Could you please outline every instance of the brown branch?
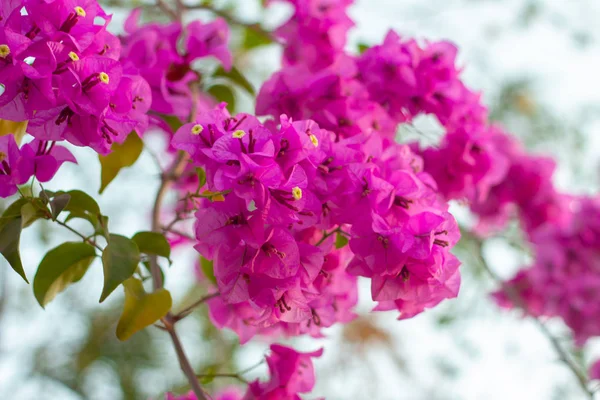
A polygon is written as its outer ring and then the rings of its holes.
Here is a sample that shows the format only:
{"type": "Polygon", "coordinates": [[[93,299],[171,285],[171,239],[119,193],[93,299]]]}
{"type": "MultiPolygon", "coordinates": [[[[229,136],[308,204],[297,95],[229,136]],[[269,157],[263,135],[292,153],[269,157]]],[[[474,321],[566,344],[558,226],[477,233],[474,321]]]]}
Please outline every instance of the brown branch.
{"type": "Polygon", "coordinates": [[[204,374],[197,374],[196,377],[199,378],[203,378],[208,377],[213,378],[217,378],[221,377],[226,378],[232,378],[237,380],[245,384],[249,384],[248,380],[244,379],[243,375],[262,365],[266,361],[263,358],[261,361],[252,366],[238,372],[234,373],[226,373],[204,374]]]}
{"type": "Polygon", "coordinates": [[[560,342],[540,319],[530,312],[524,300],[519,291],[504,282],[490,267],[487,263],[483,255],[482,248],[483,242],[474,235],[461,229],[463,236],[468,237],[476,243],[477,253],[476,255],[480,264],[487,273],[495,282],[501,286],[501,290],[505,293],[512,303],[523,311],[527,317],[530,317],[550,343],[560,360],[572,373],[576,378],[579,385],[589,399],[594,400],[594,392],[590,390],[588,386],[589,383],[585,372],[574,362],[566,349],[564,349],[560,342]]]}
{"type": "MultiPolygon", "coordinates": [[[[192,390],[196,396],[197,400],[207,400],[207,397],[204,392],[196,376],[186,355],[181,342],[175,330],[175,326],[165,321],[165,326],[171,338],[175,348],[180,364],[182,370],[186,376],[191,386],[192,390]]],[[[169,318],[168,316],[165,318],[169,318]]]]}
{"type": "MultiPolygon", "coordinates": [[[[181,175],[189,158],[189,155],[183,151],[179,151],[176,160],[170,169],[170,170],[163,174],[162,175],[161,183],[156,195],[152,215],[152,231],[161,233],[160,214],[163,201],[169,189],[172,185],[181,175]]],[[[157,290],[162,288],[163,284],[157,257],[155,256],[150,257],[151,270],[154,282],[154,289],[157,290]]]]}
{"type": "MultiPolygon", "coordinates": [[[[169,189],[176,180],[180,177],[184,170],[189,157],[185,152],[180,151],[177,156],[176,160],[170,169],[162,175],[161,183],[156,196],[152,216],[152,230],[156,232],[161,232],[160,216],[161,208],[165,197],[169,189]]],[[[181,368],[190,384],[192,389],[198,400],[207,400],[201,386],[196,377],[189,361],[186,355],[181,342],[175,330],[174,324],[176,321],[170,313],[162,319],[165,328],[172,339],[181,368]]],[[[159,290],[163,285],[160,268],[157,256],[152,255],[149,260],[151,267],[154,289],[159,290]]]]}
{"type": "Polygon", "coordinates": [[[204,296],[192,304],[173,316],[173,322],[177,322],[182,319],[186,317],[188,315],[197,307],[203,304],[209,300],[213,298],[217,297],[221,294],[218,292],[204,296]]]}
{"type": "Polygon", "coordinates": [[[178,20],[181,18],[180,17],[177,12],[173,11],[166,3],[164,0],[157,0],[156,2],[156,6],[160,8],[160,10],[167,14],[172,20],[178,20]]]}
{"type": "Polygon", "coordinates": [[[249,383],[246,379],[239,375],[235,373],[218,373],[214,374],[197,374],[196,377],[201,379],[206,377],[213,378],[232,378],[237,380],[244,384],[249,384],[249,383]]]}
{"type": "Polygon", "coordinates": [[[76,230],[64,222],[60,221],[57,218],[54,222],[64,227],[81,238],[83,239],[83,241],[95,247],[101,252],[103,252],[103,250],[96,242],[92,240],[88,237],[76,230]]]}
{"type": "MultiPolygon", "coordinates": [[[[152,214],[152,231],[161,233],[161,223],[160,221],[162,205],[170,187],[180,178],[184,171],[189,159],[189,154],[179,150],[175,161],[167,172],[161,174],[161,182],[155,198],[152,214]]],[[[195,374],[174,326],[175,320],[170,311],[166,316],[161,319],[165,329],[168,333],[172,340],[181,369],[185,375],[197,400],[207,400],[207,396],[204,392],[195,374]]],[[[161,272],[157,255],[152,255],[149,260],[153,281],[154,291],[158,290],[162,288],[164,284],[162,280],[161,272]]],[[[197,113],[196,98],[198,87],[192,86],[192,94],[194,101],[189,120],[194,122],[197,113]]],[[[180,6],[177,13],[171,12],[170,14],[173,19],[177,20],[181,20],[181,15],[180,6]]],[[[163,0],[156,0],[159,7],[165,7],[165,12],[170,13],[168,7],[164,4],[163,0]]]]}
{"type": "Polygon", "coordinates": [[[194,237],[187,233],[181,231],[174,228],[164,227],[162,227],[162,231],[166,233],[168,232],[182,237],[191,240],[195,240],[195,237],[194,237]]]}

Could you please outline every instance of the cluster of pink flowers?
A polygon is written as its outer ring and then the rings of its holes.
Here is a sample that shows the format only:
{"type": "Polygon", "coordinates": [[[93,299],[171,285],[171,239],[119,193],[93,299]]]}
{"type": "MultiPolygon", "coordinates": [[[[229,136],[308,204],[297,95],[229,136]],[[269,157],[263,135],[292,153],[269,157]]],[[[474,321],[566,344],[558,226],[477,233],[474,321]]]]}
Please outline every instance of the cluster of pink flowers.
{"type": "Polygon", "coordinates": [[[481,219],[476,229],[480,234],[485,234],[503,227],[510,217],[518,217],[526,234],[530,237],[539,228],[545,225],[560,225],[564,223],[570,218],[569,197],[557,191],[552,182],[552,178],[556,164],[550,157],[536,156],[527,153],[518,141],[495,126],[489,138],[496,152],[506,160],[506,172],[500,182],[490,187],[486,197],[470,204],[472,211],[481,219]]]}
{"type": "Polygon", "coordinates": [[[295,12],[290,19],[275,31],[275,36],[283,41],[284,47],[283,61],[284,66],[301,65],[307,66],[311,70],[319,70],[332,64],[347,43],[347,33],[354,24],[345,11],[352,4],[354,0],[319,0],[315,1],[297,0],[279,0],[290,3],[294,6],[295,12]]]}
{"type": "Polygon", "coordinates": [[[399,309],[402,318],[410,317],[446,298],[456,296],[459,284],[458,261],[449,251],[459,238],[456,222],[447,211],[447,204],[436,194],[431,176],[423,172],[422,160],[405,145],[401,145],[377,135],[358,135],[338,141],[335,134],[321,128],[311,120],[294,121],[282,115],[279,127],[271,121],[263,126],[255,117],[244,114],[231,118],[222,106],[184,126],[174,135],[173,146],[189,153],[195,166],[205,167],[208,192],[224,194],[224,202],[201,201],[196,217],[196,247],[204,257],[214,261],[214,272],[221,296],[211,302],[213,321],[238,331],[243,340],[248,340],[260,328],[268,328],[282,322],[278,327],[291,334],[306,333],[318,335],[319,329],[352,318],[351,308],[356,301],[356,275],[371,278],[373,299],[380,302],[378,309],[399,309]],[[348,237],[351,252],[334,249],[335,234],[348,237]]]}
{"type": "Polygon", "coordinates": [[[591,337],[600,335],[600,198],[576,198],[568,202],[568,206],[573,210],[568,216],[568,220],[561,223],[547,224],[534,232],[531,239],[535,250],[535,262],[530,268],[522,270],[508,283],[519,295],[524,304],[516,304],[504,293],[496,293],[496,298],[501,305],[509,307],[520,307],[525,306],[530,313],[540,316],[560,316],[573,331],[577,345],[582,345],[591,337]]]}
{"type": "MultiPolygon", "coordinates": [[[[192,84],[200,81],[201,75],[193,69],[193,63],[198,59],[210,56],[217,58],[227,70],[231,68],[232,56],[228,48],[229,30],[224,19],[217,19],[210,23],[205,24],[199,21],[193,21],[184,28],[178,21],[163,25],[154,23],[139,26],[141,9],[135,9],[125,23],[126,36],[122,37],[122,61],[125,67],[136,69],[148,83],[152,94],[151,111],[156,114],[176,117],[186,122],[192,109],[207,110],[217,104],[210,96],[199,91],[194,92],[191,88],[192,84]]],[[[152,120],[168,131],[170,130],[161,120],[152,120]]]]}
{"type": "MultiPolygon", "coordinates": [[[[243,393],[239,389],[235,387],[228,387],[212,395],[211,399],[216,400],[242,400],[243,393]]],[[[179,396],[167,393],[165,400],[197,400],[196,396],[192,391],[187,394],[179,396]]]]}
{"type": "MultiPolygon", "coordinates": [[[[573,329],[578,344],[600,334],[598,295],[600,287],[600,199],[566,197],[552,186],[553,160],[528,154],[516,140],[488,121],[488,113],[478,94],[464,86],[456,62],[457,48],[449,42],[420,42],[389,32],[383,42],[357,55],[346,53],[347,34],[353,23],[346,13],[353,0],[285,0],[296,9],[292,17],[273,34],[283,45],[283,67],[262,86],[256,103],[256,114],[275,118],[262,123],[251,114],[230,115],[221,104],[199,89],[202,76],[194,64],[200,59],[213,56],[228,71],[233,61],[228,46],[229,30],[225,21],[138,25],[141,9],[134,10],[125,24],[126,35],[119,39],[105,30],[111,19],[94,0],[7,0],[0,5],[0,120],[28,121],[27,130],[35,139],[19,148],[12,135],[0,137],[0,197],[10,196],[34,175],[41,183],[50,180],[63,162],[76,162],[69,151],[55,143],[63,140],[107,155],[113,142],[122,143],[131,132],[142,136],[150,123],[171,134],[167,120],[189,121],[174,134],[169,151],[184,150],[191,158],[187,172],[176,187],[187,199],[180,207],[197,209],[195,229],[196,249],[213,264],[219,296],[209,301],[210,315],[216,326],[232,328],[244,343],[257,334],[322,335],[322,329],[355,318],[358,276],[370,278],[372,299],[378,303],[375,310],[398,310],[401,318],[409,318],[459,293],[459,261],[449,252],[460,237],[457,223],[448,211],[448,200],[466,200],[479,219],[478,232],[483,234],[503,226],[509,218],[517,215],[537,255],[532,267],[522,271],[508,284],[520,293],[530,313],[541,316],[559,316],[573,329]],[[434,115],[446,131],[439,146],[427,148],[394,142],[398,126],[422,114],[434,115]],[[206,186],[197,190],[196,167],[205,169],[206,186]]],[[[271,381],[252,383],[243,399],[296,399],[315,385],[311,359],[321,352],[302,354],[275,344],[268,359],[271,381]]],[[[500,292],[495,298],[504,306],[516,306],[500,292]]],[[[224,393],[220,400],[240,399],[238,394],[224,393]]]]}
{"type": "MultiPolygon", "coordinates": [[[[270,346],[271,354],[266,359],[269,370],[270,378],[266,383],[258,380],[252,382],[248,385],[247,392],[242,396],[237,390],[232,388],[224,390],[215,396],[214,400],[300,400],[299,394],[311,392],[315,384],[315,373],[312,358],[321,357],[323,349],[307,353],[300,353],[291,348],[276,344],[270,346]]],[[[168,394],[166,400],[196,400],[196,395],[190,394],[178,397],[168,394]]]]}
{"type": "MultiPolygon", "coordinates": [[[[487,108],[481,104],[480,95],[468,89],[460,79],[460,69],[456,65],[456,47],[448,42],[419,43],[412,39],[404,40],[391,31],[381,45],[373,46],[357,56],[344,52],[347,31],[352,25],[344,13],[351,1],[304,0],[291,2],[296,10],[291,20],[278,31],[284,43],[283,68],[269,79],[262,88],[257,100],[257,113],[275,116],[286,114],[295,119],[312,119],[323,128],[335,132],[337,141],[357,135],[372,135],[394,138],[399,123],[408,123],[419,114],[435,115],[446,132],[438,146],[421,149],[414,143],[410,148],[422,158],[422,168],[433,180],[429,186],[446,199],[466,200],[479,221],[476,231],[482,235],[503,227],[510,217],[518,217],[527,236],[535,247],[537,256],[534,267],[520,273],[512,282],[516,288],[523,288],[528,305],[536,315],[559,315],[573,329],[579,343],[600,332],[595,325],[596,310],[592,293],[598,280],[598,253],[593,251],[593,235],[597,235],[592,221],[598,215],[597,200],[571,197],[558,192],[552,183],[555,164],[552,159],[528,154],[520,143],[497,126],[489,124],[487,108]]],[[[504,296],[498,295],[504,305],[510,304],[504,296]]],[[[356,253],[356,242],[354,238],[350,248],[356,253]]],[[[379,310],[392,307],[381,303],[379,310]]],[[[347,271],[356,271],[351,263],[347,271]]]]}
{"type": "Polygon", "coordinates": [[[119,62],[120,40],[105,29],[112,18],[102,10],[95,0],[78,1],[68,0],[24,0],[3,2],[0,24],[0,86],[3,90],[0,96],[0,118],[13,121],[29,121],[28,133],[41,140],[48,141],[66,140],[78,146],[89,146],[102,155],[109,152],[112,142],[122,142],[133,129],[141,133],[147,125],[146,112],[152,100],[148,84],[132,69],[126,67],[119,62]]]}
{"type": "Polygon", "coordinates": [[[76,163],[74,156],[65,148],[60,146],[56,146],[54,142],[49,142],[36,139],[19,148],[13,135],[0,136],[0,197],[5,198],[14,194],[17,192],[17,186],[25,183],[34,175],[39,182],[47,182],[54,176],[61,165],[65,162],[71,162],[76,163]]]}
{"type": "Polygon", "coordinates": [[[331,130],[342,138],[360,134],[376,133],[391,138],[395,137],[398,124],[410,122],[415,116],[425,113],[435,115],[448,132],[439,147],[423,150],[425,170],[432,175],[437,183],[437,190],[449,199],[464,198],[472,201],[484,200],[490,187],[500,182],[507,172],[507,160],[495,147],[492,140],[494,128],[488,125],[486,108],[481,104],[479,95],[469,90],[460,80],[460,70],[456,65],[456,47],[448,42],[434,42],[421,45],[414,40],[403,40],[394,32],[389,32],[382,44],[367,49],[362,55],[354,56],[344,52],[345,34],[351,24],[347,24],[344,11],[350,1],[293,1],[297,12],[289,23],[294,27],[294,32],[308,30],[313,26],[336,27],[329,31],[337,40],[324,40],[328,35],[307,35],[285,40],[284,67],[264,84],[257,99],[257,113],[277,116],[283,113],[297,119],[312,119],[325,129],[331,130]],[[300,51],[317,55],[317,63],[309,57],[299,58],[289,55],[300,51]],[[306,10],[312,10],[311,18],[305,18],[306,10]]]}

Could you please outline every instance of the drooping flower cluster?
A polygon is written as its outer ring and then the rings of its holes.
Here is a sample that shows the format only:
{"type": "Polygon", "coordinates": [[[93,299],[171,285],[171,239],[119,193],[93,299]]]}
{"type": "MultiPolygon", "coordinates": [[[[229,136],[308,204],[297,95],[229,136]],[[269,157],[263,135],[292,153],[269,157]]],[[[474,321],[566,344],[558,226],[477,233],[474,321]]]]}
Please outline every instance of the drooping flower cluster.
{"type": "Polygon", "coordinates": [[[27,132],[42,141],[55,141],[66,140],[78,146],[89,146],[102,155],[108,153],[113,142],[122,142],[131,131],[143,132],[147,125],[146,112],[151,102],[151,94],[148,84],[138,75],[136,70],[125,67],[119,61],[120,41],[105,29],[111,19],[94,0],[25,0],[3,2],[0,24],[0,119],[15,121],[29,121],[27,132]]]}
{"type": "Polygon", "coordinates": [[[209,113],[201,115],[196,122],[184,125],[174,136],[173,146],[190,154],[194,164],[206,169],[208,193],[224,195],[223,202],[202,201],[196,216],[196,247],[204,257],[214,261],[214,272],[221,296],[211,302],[212,318],[218,325],[233,328],[246,341],[260,328],[277,327],[294,334],[309,332],[317,336],[319,328],[352,318],[351,308],[356,301],[356,281],[349,275],[371,277],[373,299],[381,303],[382,309],[397,308],[403,318],[414,315],[446,298],[456,296],[459,284],[458,263],[449,251],[459,238],[455,220],[447,211],[447,204],[436,195],[434,182],[422,169],[422,160],[408,148],[376,135],[358,135],[338,142],[334,133],[321,129],[312,121],[294,121],[282,115],[279,127],[272,122],[263,125],[250,115],[229,116],[222,106],[209,113]],[[349,237],[352,254],[333,248],[334,235],[349,237]]]}
{"type": "Polygon", "coordinates": [[[508,163],[507,171],[502,180],[490,188],[486,197],[471,203],[471,209],[480,219],[477,229],[482,234],[504,226],[509,217],[517,216],[526,234],[530,237],[538,228],[548,225],[562,226],[570,218],[569,197],[558,192],[551,181],[555,167],[555,163],[550,157],[535,156],[528,154],[517,140],[499,129],[495,129],[491,136],[490,140],[496,152],[502,154],[508,163]]]}
{"type": "MultiPolygon", "coordinates": [[[[285,40],[283,68],[269,79],[262,88],[257,100],[257,113],[275,116],[284,113],[293,118],[315,120],[322,128],[335,132],[337,141],[357,135],[376,135],[391,138],[395,136],[398,124],[408,123],[419,114],[435,115],[446,132],[438,146],[421,149],[415,144],[410,147],[423,159],[423,169],[434,179],[430,187],[447,199],[466,200],[479,219],[477,232],[483,234],[502,227],[510,217],[518,217],[524,230],[539,254],[533,267],[520,273],[512,282],[513,287],[521,288],[531,312],[540,315],[560,315],[574,331],[579,343],[591,336],[600,334],[595,325],[597,319],[594,292],[599,275],[597,265],[598,253],[591,252],[592,244],[581,245],[580,240],[589,240],[592,230],[582,227],[579,233],[566,233],[568,240],[561,236],[561,230],[577,221],[586,221],[580,211],[574,216],[570,207],[577,203],[586,210],[588,219],[597,218],[597,210],[590,206],[591,200],[573,198],[558,192],[551,182],[555,164],[550,158],[529,155],[518,142],[499,127],[489,123],[487,109],[481,103],[480,95],[468,89],[460,79],[460,69],[456,65],[456,47],[446,41],[421,44],[414,40],[404,40],[391,31],[381,45],[373,46],[358,56],[345,53],[342,47],[307,35],[285,40]],[[588,266],[582,267],[580,259],[587,259],[588,266]],[[293,55],[302,53],[307,61],[293,55]],[[586,271],[579,275],[573,271],[586,271]]],[[[343,20],[348,1],[301,0],[292,2],[296,9],[291,32],[297,32],[343,20]],[[302,17],[305,9],[313,10],[321,8],[337,10],[336,19],[331,19],[327,13],[313,13],[310,22],[302,17]]],[[[377,292],[385,294],[389,286],[376,284],[380,278],[372,278],[374,298],[377,292]]],[[[377,308],[383,310],[400,306],[398,300],[381,302],[377,308]]],[[[435,304],[435,294],[445,297],[443,288],[429,292],[431,305],[435,304]]],[[[403,315],[410,316],[410,305],[402,303],[403,315]]],[[[360,240],[352,239],[351,248],[356,254],[360,240]]],[[[349,26],[339,22],[337,32],[345,32],[349,26]]],[[[385,253],[387,258],[397,260],[401,256],[385,253]]],[[[504,305],[510,304],[505,296],[499,295],[504,305]]],[[[353,260],[347,271],[356,272],[353,260]]],[[[377,259],[377,265],[385,264],[385,259],[377,259]]],[[[352,233],[362,228],[356,223],[352,233]]],[[[346,43],[344,37],[335,43],[346,43]]]]}
{"type": "MultiPolygon", "coordinates": [[[[434,42],[421,45],[414,40],[402,40],[395,32],[389,32],[382,44],[367,49],[362,55],[356,56],[345,53],[342,46],[335,46],[305,37],[298,37],[295,42],[287,40],[284,55],[284,68],[272,76],[262,88],[257,99],[257,113],[277,116],[283,113],[297,119],[313,119],[323,128],[333,131],[340,137],[374,133],[393,138],[400,123],[408,123],[419,114],[431,114],[436,116],[447,132],[439,148],[423,150],[426,171],[432,175],[438,184],[438,190],[447,198],[466,198],[471,201],[484,200],[490,187],[500,182],[507,172],[507,160],[495,149],[490,132],[495,129],[487,124],[487,109],[481,104],[479,95],[469,90],[460,80],[460,70],[456,65],[456,47],[448,42],[434,42]],[[295,53],[300,48],[324,56],[317,58],[319,62],[290,57],[287,52],[295,53]]],[[[311,24],[328,26],[331,22],[328,13],[315,13],[309,23],[302,18],[305,9],[332,10],[338,21],[344,21],[347,1],[330,2],[315,0],[295,1],[296,11],[294,21],[295,31],[302,29],[311,30],[311,24]]],[[[341,22],[336,27],[345,34],[348,26],[341,22]]]]}
{"type": "MultiPolygon", "coordinates": [[[[227,388],[220,391],[215,394],[211,397],[214,400],[242,400],[243,391],[242,393],[235,387],[230,387],[232,388],[227,388]]],[[[180,396],[176,396],[172,394],[168,393],[165,400],[197,400],[196,395],[192,392],[188,393],[188,394],[180,396]]]]}
{"type": "Polygon", "coordinates": [[[353,0],[279,0],[290,3],[294,6],[295,12],[289,20],[275,31],[275,35],[283,41],[284,45],[283,64],[291,66],[298,64],[306,66],[311,70],[319,70],[330,65],[344,48],[347,40],[347,32],[354,24],[345,11],[353,0]]]}
{"type": "Polygon", "coordinates": [[[47,182],[53,177],[61,165],[65,162],[70,162],[77,163],[74,157],[66,148],[59,146],[55,146],[55,142],[48,142],[35,139],[31,142],[19,148],[13,135],[0,136],[0,197],[5,198],[14,194],[17,192],[17,186],[25,183],[34,175],[39,182],[47,182]]]}
{"type": "MultiPolygon", "coordinates": [[[[275,344],[270,346],[271,354],[266,357],[270,378],[265,383],[257,379],[249,384],[244,396],[234,388],[227,389],[217,394],[213,399],[217,400],[301,400],[298,394],[309,393],[315,386],[315,373],[312,358],[320,357],[323,352],[323,348],[313,352],[304,353],[298,352],[289,347],[275,344]]],[[[186,395],[177,397],[167,393],[166,400],[196,400],[196,396],[191,392],[186,395]]]]}
{"type": "MultiPolygon", "coordinates": [[[[576,198],[568,202],[568,207],[574,210],[565,222],[546,225],[535,232],[531,238],[535,251],[535,262],[530,268],[522,270],[508,284],[518,292],[529,312],[542,316],[560,316],[573,331],[577,344],[581,345],[591,337],[600,335],[600,198],[576,198]]],[[[502,306],[523,306],[512,302],[504,293],[497,293],[496,297],[502,306]]]]}
{"type": "Polygon", "coordinates": [[[275,344],[270,347],[271,351],[271,355],[267,356],[267,363],[269,368],[270,378],[268,382],[262,382],[257,380],[249,384],[248,390],[242,400],[301,400],[298,394],[311,392],[315,384],[315,373],[312,358],[319,357],[323,354],[323,349],[307,353],[300,353],[291,348],[275,344]]]}
{"type": "Polygon", "coordinates": [[[164,115],[177,117],[183,121],[187,121],[191,110],[207,111],[216,104],[211,97],[201,92],[192,90],[191,85],[200,79],[199,74],[192,67],[196,60],[210,56],[216,57],[227,70],[231,68],[232,56],[228,48],[229,30],[224,20],[219,18],[207,24],[195,20],[184,28],[178,21],[163,25],[156,23],[138,25],[142,9],[135,9],[125,23],[126,36],[122,38],[123,47],[121,54],[124,66],[138,70],[140,74],[149,84],[152,95],[151,111],[164,115]],[[179,51],[182,46],[183,52],[179,51]]]}

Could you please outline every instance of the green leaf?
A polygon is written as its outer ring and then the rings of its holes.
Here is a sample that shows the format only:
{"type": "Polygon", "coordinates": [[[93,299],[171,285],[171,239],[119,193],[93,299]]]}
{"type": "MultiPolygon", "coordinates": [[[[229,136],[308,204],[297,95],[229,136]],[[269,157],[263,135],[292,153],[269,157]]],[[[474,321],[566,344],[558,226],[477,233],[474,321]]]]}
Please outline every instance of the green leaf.
{"type": "Polygon", "coordinates": [[[140,252],[145,254],[161,256],[170,259],[171,248],[167,240],[163,234],[156,232],[138,232],[133,236],[132,240],[136,243],[138,247],[140,252]]]}
{"type": "Polygon", "coordinates": [[[109,219],[107,216],[101,215],[100,215],[98,220],[98,224],[95,233],[104,236],[108,242],[110,239],[110,234],[108,228],[108,223],[109,219]]]}
{"type": "Polygon", "coordinates": [[[250,95],[255,96],[255,90],[253,86],[243,74],[234,66],[229,70],[231,71],[227,71],[221,66],[219,66],[214,75],[214,76],[227,78],[234,83],[245,89],[250,95]]]}
{"type": "Polygon", "coordinates": [[[15,272],[16,272],[29,284],[22,263],[20,256],[19,249],[20,236],[22,227],[21,224],[21,217],[12,220],[4,224],[2,229],[0,232],[0,252],[9,263],[15,272]]]}
{"type": "Polygon", "coordinates": [[[271,37],[265,34],[259,32],[253,29],[248,28],[245,30],[245,34],[243,42],[243,48],[247,50],[251,50],[263,46],[268,45],[274,43],[271,37]]]}
{"type": "Polygon", "coordinates": [[[220,102],[226,102],[228,110],[233,113],[235,109],[235,96],[232,90],[229,86],[218,84],[220,85],[215,85],[209,88],[207,92],[211,94],[214,98],[220,102]]]}
{"type": "Polygon", "coordinates": [[[27,203],[27,199],[19,198],[5,210],[0,219],[0,252],[12,267],[14,271],[18,273],[27,283],[29,283],[26,276],[22,263],[19,250],[19,245],[22,228],[21,208],[27,203]]]}
{"type": "Polygon", "coordinates": [[[28,202],[22,206],[21,211],[21,217],[22,229],[26,228],[32,224],[37,220],[46,216],[44,212],[36,207],[33,203],[28,202]]]}
{"type": "MultiPolygon", "coordinates": [[[[100,212],[100,209],[95,199],[84,192],[79,190],[72,190],[68,192],[60,191],[53,194],[50,192],[49,197],[53,199],[64,198],[69,195],[69,200],[64,207],[63,211],[68,212],[65,222],[75,218],[85,219],[91,224],[96,232],[101,226],[101,221],[103,217],[100,212]]],[[[58,203],[55,207],[60,206],[58,203]]]]}
{"type": "Polygon", "coordinates": [[[348,244],[349,240],[346,236],[340,233],[337,233],[336,236],[335,245],[336,249],[339,249],[344,247],[348,244]]]}
{"type": "Polygon", "coordinates": [[[96,227],[98,224],[98,218],[89,214],[85,212],[79,211],[71,211],[65,220],[65,222],[67,222],[73,219],[78,218],[86,220],[93,226],[96,227]]]}
{"type": "Polygon", "coordinates": [[[108,244],[104,250],[102,256],[104,275],[104,285],[100,300],[102,302],[124,281],[132,276],[135,271],[140,260],[140,253],[138,247],[135,242],[121,235],[110,234],[108,244]]]}
{"type": "Polygon", "coordinates": [[[39,197],[43,203],[45,205],[46,205],[50,202],[50,198],[53,196],[53,192],[45,190],[42,190],[39,195],[39,197]]]}
{"type": "Polygon", "coordinates": [[[198,179],[198,188],[199,188],[203,187],[206,183],[206,172],[203,168],[197,167],[196,170],[197,175],[198,179]]]}
{"type": "Polygon", "coordinates": [[[99,155],[99,158],[101,166],[101,186],[99,190],[101,194],[106,188],[116,177],[122,168],[131,166],[136,162],[143,150],[143,142],[135,132],[131,132],[127,137],[123,144],[115,143],[113,144],[111,153],[106,156],[99,155]]]}
{"type": "Polygon", "coordinates": [[[131,337],[132,335],[157,321],[168,313],[172,306],[172,299],[170,293],[165,289],[161,289],[149,294],[146,293],[140,280],[134,278],[130,278],[123,282],[125,293],[125,300],[123,312],[119,320],[116,331],[116,335],[119,340],[124,341],[131,337]]]}
{"type": "Polygon", "coordinates": [[[57,195],[50,201],[50,205],[52,212],[53,220],[55,220],[58,216],[68,205],[71,199],[71,195],[67,193],[62,193],[64,194],[57,195]]]}
{"type": "Polygon", "coordinates": [[[11,220],[15,218],[21,218],[21,212],[22,206],[29,202],[24,198],[19,198],[8,207],[4,211],[0,219],[0,229],[3,224],[7,223],[11,220]]]}
{"type": "Polygon", "coordinates": [[[201,269],[206,278],[214,284],[216,284],[216,278],[214,274],[214,270],[213,261],[208,260],[203,257],[200,257],[200,261],[201,269]]]}
{"type": "Polygon", "coordinates": [[[67,242],[49,251],[42,260],[39,266],[33,282],[33,286],[34,294],[39,304],[44,308],[59,293],[65,290],[69,284],[79,281],[84,276],[96,255],[95,248],[89,244],[78,242],[67,242]]]}
{"type": "Polygon", "coordinates": [[[70,199],[64,210],[69,212],[76,211],[80,211],[89,213],[95,216],[100,215],[100,209],[96,201],[89,195],[82,191],[78,190],[72,190],[68,192],[57,192],[53,197],[55,198],[64,194],[70,195],[70,199]]]}
{"type": "Polygon", "coordinates": [[[358,46],[358,50],[359,54],[363,54],[364,52],[370,48],[370,46],[366,44],[362,43],[359,43],[358,46]]]}
{"type": "Polygon", "coordinates": [[[220,366],[216,364],[212,364],[203,369],[200,379],[201,384],[205,385],[211,383],[215,378],[217,373],[220,366]]]}

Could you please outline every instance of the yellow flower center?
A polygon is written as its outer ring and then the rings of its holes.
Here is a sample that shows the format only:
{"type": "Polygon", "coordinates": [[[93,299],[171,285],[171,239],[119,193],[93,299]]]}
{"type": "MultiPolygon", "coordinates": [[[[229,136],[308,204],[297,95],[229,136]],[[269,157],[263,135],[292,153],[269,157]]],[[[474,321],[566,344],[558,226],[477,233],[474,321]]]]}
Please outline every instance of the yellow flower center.
{"type": "Polygon", "coordinates": [[[294,187],[292,190],[292,194],[295,200],[300,200],[302,197],[302,189],[298,187],[294,187]]]}
{"type": "Polygon", "coordinates": [[[85,11],[82,7],[78,6],[77,5],[74,9],[77,15],[81,17],[85,17],[86,16],[86,12],[85,11]]]}
{"type": "Polygon", "coordinates": [[[319,143],[318,138],[313,134],[312,134],[309,136],[310,140],[315,147],[317,147],[319,143]]]}
{"type": "Polygon", "coordinates": [[[1,45],[0,46],[0,57],[2,58],[6,58],[10,53],[10,49],[8,45],[4,44],[3,44],[1,45]]]}
{"type": "Polygon", "coordinates": [[[194,135],[199,135],[203,130],[203,126],[199,124],[197,124],[192,127],[191,132],[194,135]]]}
{"type": "Polygon", "coordinates": [[[247,133],[242,130],[237,130],[232,133],[232,137],[235,138],[239,139],[244,137],[246,134],[247,133]]]}
{"type": "Polygon", "coordinates": [[[107,73],[103,72],[102,71],[99,75],[99,78],[102,83],[107,84],[110,82],[109,75],[107,73]]]}
{"type": "Polygon", "coordinates": [[[3,152],[0,152],[0,162],[4,161],[7,157],[7,154],[3,152]]]}
{"type": "Polygon", "coordinates": [[[72,61],[79,61],[79,57],[76,53],[71,51],[71,52],[68,53],[68,55],[72,61]]]}

